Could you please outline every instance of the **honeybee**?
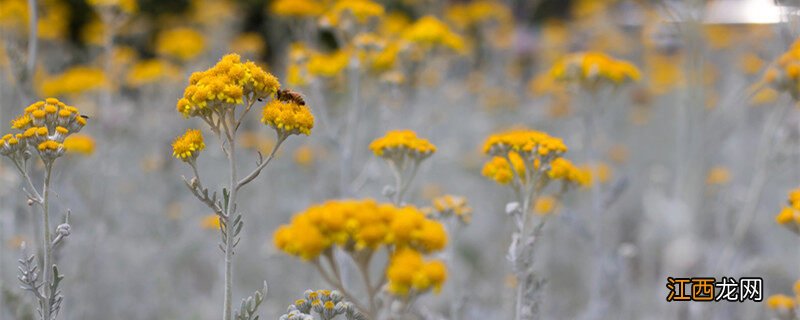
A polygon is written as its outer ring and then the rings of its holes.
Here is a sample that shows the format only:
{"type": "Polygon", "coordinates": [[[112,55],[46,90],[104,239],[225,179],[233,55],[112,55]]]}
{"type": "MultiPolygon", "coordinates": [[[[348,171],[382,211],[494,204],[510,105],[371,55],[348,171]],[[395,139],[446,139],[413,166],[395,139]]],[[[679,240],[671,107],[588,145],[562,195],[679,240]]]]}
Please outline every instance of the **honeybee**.
{"type": "Polygon", "coordinates": [[[301,94],[293,91],[289,89],[281,89],[276,92],[276,98],[281,101],[286,102],[292,102],[305,107],[306,104],[301,94]]]}

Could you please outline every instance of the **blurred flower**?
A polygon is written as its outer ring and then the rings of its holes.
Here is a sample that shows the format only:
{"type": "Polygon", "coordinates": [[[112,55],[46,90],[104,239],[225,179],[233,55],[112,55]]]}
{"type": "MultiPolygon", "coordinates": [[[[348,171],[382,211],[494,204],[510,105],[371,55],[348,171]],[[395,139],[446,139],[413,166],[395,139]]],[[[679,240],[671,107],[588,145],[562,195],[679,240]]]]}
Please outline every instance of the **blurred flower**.
{"type": "Polygon", "coordinates": [[[607,83],[616,85],[639,80],[640,76],[639,70],[632,64],[626,61],[618,60],[599,52],[583,52],[570,54],[555,63],[551,70],[551,73],[555,79],[579,84],[591,90],[595,89],[602,83],[607,83]]]}
{"type": "Polygon", "coordinates": [[[95,150],[95,140],[91,137],[87,135],[83,134],[77,134],[67,137],[64,141],[64,147],[67,153],[79,154],[87,156],[93,154],[95,150]]]}
{"type": "Polygon", "coordinates": [[[437,197],[432,200],[433,208],[428,208],[430,212],[429,215],[434,215],[441,219],[445,219],[451,216],[455,216],[459,221],[465,224],[469,224],[472,219],[472,208],[469,206],[465,197],[450,195],[442,195],[444,196],[437,197]]]}
{"type": "Polygon", "coordinates": [[[794,318],[796,303],[795,298],[785,295],[781,294],[777,294],[768,297],[766,301],[767,308],[773,311],[778,317],[778,319],[783,320],[796,319],[794,318]]]}
{"type": "Polygon", "coordinates": [[[590,171],[581,169],[574,166],[571,161],[564,158],[556,158],[552,163],[548,175],[552,179],[562,179],[573,183],[580,186],[587,186],[591,184],[592,180],[592,175],[590,171]]]}
{"type": "Polygon", "coordinates": [[[779,95],[778,91],[769,87],[765,87],[757,90],[750,98],[750,104],[753,106],[758,106],[769,105],[773,103],[778,99],[779,95]]]}
{"type": "Polygon", "coordinates": [[[683,63],[681,55],[668,55],[654,53],[656,54],[648,54],[644,57],[648,88],[655,94],[664,94],[674,89],[681,84],[684,79],[682,69],[674,67],[683,63]]]}
{"type": "Polygon", "coordinates": [[[542,196],[538,198],[534,204],[533,208],[533,212],[540,216],[544,216],[552,213],[558,204],[558,200],[553,196],[545,195],[547,196],[542,196]]]}
{"type": "Polygon", "coordinates": [[[603,184],[607,182],[611,179],[612,175],[612,169],[607,163],[603,162],[599,162],[586,165],[584,169],[592,174],[591,180],[596,181],[599,183],[603,184]]]}
{"type": "Polygon", "coordinates": [[[279,16],[298,18],[314,17],[318,16],[324,12],[325,8],[321,2],[314,0],[276,0],[271,3],[269,8],[272,13],[279,16]]]}
{"type": "Polygon", "coordinates": [[[349,62],[350,56],[349,52],[346,50],[339,50],[329,53],[313,53],[311,56],[307,66],[309,74],[316,76],[329,77],[333,77],[339,75],[347,66],[349,62]]]}
{"type": "Polygon", "coordinates": [[[247,33],[243,33],[239,35],[232,41],[231,45],[231,51],[239,53],[245,55],[249,54],[252,55],[259,55],[263,53],[266,48],[266,44],[264,40],[260,34],[253,32],[249,32],[247,33]]]}
{"type": "Polygon", "coordinates": [[[107,79],[103,71],[98,68],[83,66],[76,66],[66,70],[61,74],[49,77],[43,80],[40,86],[40,90],[44,96],[52,96],[73,95],[101,89],[107,86],[107,79]]]}
{"type": "Polygon", "coordinates": [[[381,4],[368,0],[337,0],[334,4],[327,16],[331,25],[337,26],[341,23],[343,19],[347,19],[350,17],[354,17],[356,23],[363,24],[367,22],[372,18],[381,17],[384,13],[384,9],[381,4]]]}
{"type": "Polygon", "coordinates": [[[180,73],[178,69],[165,60],[157,59],[150,59],[137,62],[131,67],[126,76],[126,83],[130,86],[135,87],[158,82],[169,79],[176,79],[180,73]]]}
{"type": "Polygon", "coordinates": [[[778,224],[785,227],[796,234],[800,234],[800,188],[790,191],[788,198],[788,205],[783,207],[775,219],[778,224]]]}
{"type": "Polygon", "coordinates": [[[185,162],[193,162],[198,157],[200,153],[205,147],[205,146],[202,134],[199,130],[192,129],[188,129],[185,133],[174,140],[172,145],[173,149],[173,156],[185,162]]]}
{"type": "Polygon", "coordinates": [[[412,290],[417,294],[423,293],[432,289],[438,293],[447,276],[447,271],[444,262],[436,260],[428,262],[424,261],[422,256],[419,252],[412,250],[406,249],[397,251],[391,258],[389,266],[387,267],[386,274],[388,281],[388,290],[393,294],[400,296],[407,296],[412,290]]]}
{"type": "Polygon", "coordinates": [[[788,51],[782,54],[773,65],[764,73],[763,81],[779,91],[789,93],[794,100],[800,100],[800,40],[796,40],[791,46],[788,51]]]}
{"type": "Polygon", "coordinates": [[[449,48],[457,52],[462,52],[466,46],[462,37],[455,33],[445,24],[433,16],[424,16],[415,22],[405,30],[402,36],[405,39],[420,46],[424,49],[427,49],[439,46],[449,48]]]}
{"type": "Polygon", "coordinates": [[[177,59],[181,61],[189,61],[201,54],[206,49],[205,38],[200,32],[193,29],[183,27],[181,28],[174,28],[163,31],[158,35],[156,42],[156,52],[163,55],[177,59]]]}
{"type": "Polygon", "coordinates": [[[310,167],[314,164],[315,156],[313,148],[307,145],[304,145],[297,148],[294,153],[294,161],[301,166],[306,167],[310,167]]]}
{"type": "Polygon", "coordinates": [[[727,167],[721,166],[713,166],[709,171],[706,180],[706,185],[723,185],[729,183],[731,179],[731,174],[727,167]]]}
{"type": "Polygon", "coordinates": [[[210,214],[205,216],[204,216],[200,222],[201,228],[202,228],[206,230],[219,230],[221,227],[220,219],[218,215],[216,214],[210,214]]]}
{"type": "Polygon", "coordinates": [[[739,59],[739,66],[742,71],[746,74],[751,75],[760,72],[766,63],[755,53],[750,52],[741,55],[739,59]]]}
{"type": "Polygon", "coordinates": [[[614,144],[608,151],[608,157],[614,162],[618,164],[622,164],[628,161],[629,153],[627,146],[620,144],[614,144]]]}

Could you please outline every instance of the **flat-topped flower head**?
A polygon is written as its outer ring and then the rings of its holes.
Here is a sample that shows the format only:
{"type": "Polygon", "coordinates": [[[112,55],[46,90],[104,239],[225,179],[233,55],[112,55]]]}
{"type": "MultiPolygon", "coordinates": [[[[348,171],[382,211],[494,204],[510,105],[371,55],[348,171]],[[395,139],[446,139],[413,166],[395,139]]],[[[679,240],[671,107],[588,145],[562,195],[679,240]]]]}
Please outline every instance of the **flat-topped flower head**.
{"type": "Polygon", "coordinates": [[[454,51],[459,52],[463,51],[466,46],[463,38],[453,31],[443,22],[433,16],[424,16],[415,22],[402,34],[402,38],[423,48],[428,49],[438,47],[448,48],[454,51]]]}
{"type": "Polygon", "coordinates": [[[626,61],[615,59],[601,52],[579,52],[570,54],[559,60],[551,69],[551,75],[557,80],[571,82],[579,84],[590,89],[595,89],[600,83],[606,83],[614,85],[618,85],[639,80],[641,76],[637,67],[626,61]]]}
{"type": "Polygon", "coordinates": [[[269,9],[272,13],[278,16],[297,18],[302,18],[315,17],[321,15],[325,9],[324,5],[320,1],[312,0],[279,0],[271,2],[269,9]]]}
{"type": "Polygon", "coordinates": [[[193,162],[198,157],[200,153],[205,147],[205,146],[202,134],[199,130],[189,129],[182,135],[175,139],[172,145],[173,149],[173,156],[185,162],[193,162]]]}
{"type": "Polygon", "coordinates": [[[524,129],[514,129],[499,133],[490,135],[484,143],[483,151],[487,154],[495,156],[505,156],[512,151],[517,153],[524,158],[535,157],[552,157],[561,155],[567,151],[567,147],[560,138],[550,136],[546,133],[534,130],[524,129]]]}
{"type": "Polygon", "coordinates": [[[21,133],[10,135],[6,135],[0,144],[0,151],[4,155],[14,157],[23,155],[28,146],[39,153],[43,160],[50,161],[64,154],[65,149],[63,144],[69,136],[78,132],[87,124],[87,118],[81,115],[76,107],[69,106],[55,98],[48,99],[34,103],[24,109],[23,114],[11,121],[11,128],[21,133]]]}
{"type": "Polygon", "coordinates": [[[300,134],[309,135],[314,125],[314,117],[309,108],[303,103],[289,99],[285,100],[278,99],[274,99],[267,104],[263,109],[262,114],[262,122],[276,130],[279,136],[298,135],[300,134]]]}
{"type": "Polygon", "coordinates": [[[423,252],[434,252],[442,250],[447,242],[447,236],[442,223],[429,219],[418,209],[412,206],[399,207],[388,203],[379,203],[370,199],[364,200],[334,200],[310,207],[294,216],[289,224],[281,226],[274,235],[274,243],[277,248],[289,254],[308,260],[314,259],[323,252],[337,246],[344,250],[353,252],[366,250],[373,251],[382,246],[394,248],[410,248],[423,252]]]}
{"type": "Polygon", "coordinates": [[[447,277],[447,271],[444,262],[439,260],[425,261],[421,253],[417,251],[409,249],[403,249],[395,253],[391,258],[390,263],[386,271],[386,277],[388,281],[387,289],[390,293],[400,296],[406,296],[410,294],[421,294],[431,290],[438,293],[447,277]]]}
{"type": "Polygon", "coordinates": [[[215,114],[221,114],[230,108],[234,108],[237,104],[242,104],[245,97],[250,101],[269,97],[276,93],[280,86],[277,78],[262,69],[250,61],[242,62],[238,54],[227,54],[216,65],[205,71],[193,73],[189,79],[189,84],[186,88],[183,96],[176,105],[177,111],[188,117],[200,117],[209,118],[215,114]]]}
{"type": "Polygon", "coordinates": [[[410,130],[394,130],[388,132],[383,136],[371,142],[369,146],[370,150],[377,156],[387,159],[399,159],[408,158],[416,160],[422,160],[432,155],[436,150],[436,146],[431,143],[426,139],[418,137],[414,131],[410,130]]]}

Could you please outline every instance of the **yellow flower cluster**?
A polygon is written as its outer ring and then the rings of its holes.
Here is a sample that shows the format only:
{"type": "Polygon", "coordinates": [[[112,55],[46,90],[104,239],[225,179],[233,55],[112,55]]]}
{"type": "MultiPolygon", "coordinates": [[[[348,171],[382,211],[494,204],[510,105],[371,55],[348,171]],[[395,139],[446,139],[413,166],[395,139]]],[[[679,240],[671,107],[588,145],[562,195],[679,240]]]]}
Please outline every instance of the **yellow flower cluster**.
{"type": "Polygon", "coordinates": [[[271,101],[264,107],[262,119],[263,123],[272,127],[278,132],[279,136],[287,136],[293,134],[302,134],[309,135],[314,125],[314,118],[308,107],[295,101],[285,101],[276,99],[271,101]]]}
{"type": "Polygon", "coordinates": [[[200,152],[205,148],[204,140],[202,134],[199,130],[189,129],[182,135],[175,139],[172,145],[173,149],[173,156],[185,162],[193,162],[198,157],[200,152]]]}
{"type": "Polygon", "coordinates": [[[86,155],[87,156],[93,154],[95,149],[95,142],[93,138],[87,135],[83,134],[76,134],[68,137],[64,140],[63,144],[65,149],[67,153],[86,155]]]}
{"type": "Polygon", "coordinates": [[[41,83],[40,90],[44,96],[56,96],[78,94],[103,88],[106,84],[107,79],[103,71],[98,68],[82,66],[77,66],[69,69],[61,74],[47,78],[41,83]]]}
{"type": "Polygon", "coordinates": [[[199,32],[190,28],[176,28],[167,30],[159,34],[156,41],[156,53],[177,59],[181,61],[189,61],[201,54],[206,49],[205,37],[199,32]]]}
{"type": "Polygon", "coordinates": [[[422,294],[432,289],[438,293],[447,277],[447,270],[444,262],[438,260],[430,261],[425,261],[420,253],[413,250],[406,249],[397,251],[392,257],[386,271],[389,292],[399,296],[406,296],[410,294],[422,294]]]}
{"type": "Polygon", "coordinates": [[[452,216],[458,217],[456,218],[463,223],[468,224],[472,221],[472,208],[469,206],[465,197],[450,195],[442,195],[444,196],[437,197],[432,200],[433,207],[429,209],[429,215],[434,214],[440,218],[446,218],[452,216]]]}
{"type": "Polygon", "coordinates": [[[447,8],[445,15],[448,20],[453,22],[459,27],[463,29],[468,27],[487,22],[494,21],[502,23],[513,23],[513,14],[509,8],[499,1],[485,0],[479,0],[466,3],[455,4],[447,8]]]}
{"type": "Polygon", "coordinates": [[[549,180],[560,180],[577,185],[585,186],[591,182],[591,171],[578,168],[568,160],[561,157],[567,150],[562,140],[539,131],[523,129],[516,129],[508,131],[491,135],[484,144],[484,152],[493,156],[491,160],[485,164],[482,170],[482,175],[502,185],[511,183],[516,177],[519,184],[529,183],[534,173],[545,170],[549,180]]]}
{"type": "Polygon", "coordinates": [[[279,80],[250,61],[242,63],[239,54],[227,54],[216,65],[205,71],[193,73],[189,79],[189,86],[185,89],[183,98],[179,100],[176,106],[178,111],[188,118],[196,116],[208,119],[214,114],[220,115],[227,111],[227,109],[243,102],[243,97],[248,97],[250,101],[267,97],[275,93],[280,87],[279,80]]]}
{"type": "Polygon", "coordinates": [[[64,142],[67,137],[81,130],[86,124],[86,118],[80,115],[78,109],[67,105],[55,98],[50,98],[30,105],[25,109],[23,114],[11,122],[12,129],[17,130],[21,133],[13,134],[8,134],[0,138],[0,154],[18,160],[22,158],[28,146],[35,148],[43,160],[47,163],[63,155],[65,151],[64,142]]]}
{"type": "Polygon", "coordinates": [[[551,71],[552,76],[557,80],[573,82],[577,83],[592,89],[596,88],[599,84],[604,82],[616,85],[639,80],[641,76],[637,67],[626,61],[615,59],[601,52],[581,52],[570,54],[556,62],[551,71]]]}
{"type": "Polygon", "coordinates": [[[350,53],[345,48],[328,53],[319,53],[315,52],[311,53],[307,66],[308,73],[315,76],[328,77],[333,77],[339,75],[347,67],[350,60],[350,53]]]}
{"type": "Polygon", "coordinates": [[[294,216],[290,224],[279,227],[274,236],[274,243],[277,248],[289,254],[308,260],[313,260],[323,252],[337,246],[347,251],[376,250],[383,245],[396,250],[407,248],[426,253],[442,250],[447,242],[447,235],[442,224],[428,218],[418,209],[412,206],[399,207],[386,203],[379,203],[370,199],[364,200],[335,200],[312,206],[294,216]]]}
{"type": "Polygon", "coordinates": [[[445,47],[453,50],[459,52],[463,51],[466,47],[463,38],[450,29],[447,25],[433,16],[426,16],[419,19],[406,29],[401,38],[426,48],[440,46],[445,47]]]}
{"type": "Polygon", "coordinates": [[[796,100],[800,99],[800,40],[796,40],[791,46],[788,51],[782,54],[774,64],[764,75],[764,81],[771,86],[780,91],[787,92],[796,100]]]}
{"type": "Polygon", "coordinates": [[[409,158],[417,160],[422,160],[432,155],[436,150],[436,146],[425,139],[419,138],[415,132],[411,130],[393,130],[387,132],[384,136],[374,140],[369,144],[369,149],[377,156],[388,159],[402,159],[409,158]]]}

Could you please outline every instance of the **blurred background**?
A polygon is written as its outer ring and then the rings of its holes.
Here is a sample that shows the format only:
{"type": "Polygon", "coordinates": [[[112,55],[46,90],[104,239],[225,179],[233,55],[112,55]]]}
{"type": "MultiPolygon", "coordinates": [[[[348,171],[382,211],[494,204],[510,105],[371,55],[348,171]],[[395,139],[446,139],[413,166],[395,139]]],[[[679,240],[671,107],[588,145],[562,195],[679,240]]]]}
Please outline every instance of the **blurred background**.
{"type": "MultiPolygon", "coordinates": [[[[438,195],[464,195],[473,209],[472,223],[449,226],[448,281],[441,292],[420,298],[420,319],[511,319],[514,281],[505,257],[513,228],[504,210],[514,194],[481,175],[483,140],[492,133],[524,126],[563,138],[573,162],[591,171],[596,190],[576,189],[539,215],[551,215],[536,251],[536,268],[545,279],[541,319],[786,319],[763,302],[667,303],[666,277],[764,277],[764,295],[791,294],[800,271],[796,234],[774,222],[790,190],[800,185],[800,118],[792,91],[770,86],[764,76],[799,35],[798,2],[762,0],[673,1],[621,0],[541,0],[497,1],[377,0],[342,9],[346,0],[175,0],[0,0],[0,133],[10,132],[9,122],[32,102],[55,96],[90,116],[84,139],[56,164],[53,212],[57,220],[70,208],[72,232],[59,256],[65,300],[60,319],[215,319],[221,308],[223,279],[219,235],[207,209],[188,193],[181,178],[192,171],[172,157],[171,141],[188,128],[205,124],[174,111],[192,72],[208,69],[226,53],[235,52],[277,75],[283,86],[301,92],[318,120],[311,136],[288,139],[275,160],[239,197],[246,223],[235,260],[234,302],[253,293],[265,279],[270,288],[261,319],[277,319],[304,290],[328,287],[311,265],[276,250],[271,239],[276,228],[310,205],[334,198],[385,198],[380,191],[393,180],[385,164],[368,150],[369,142],[391,129],[412,129],[439,148],[422,166],[408,194],[409,202],[424,208],[438,195]],[[599,52],[633,63],[641,73],[640,79],[588,91],[553,79],[551,67],[573,52],[599,52]],[[593,197],[603,205],[594,211],[593,197]]],[[[34,319],[32,297],[18,288],[16,264],[23,243],[31,246],[39,214],[26,205],[21,179],[10,161],[0,160],[0,319],[34,319]]],[[[269,152],[276,139],[255,114],[244,126],[240,167],[252,167],[257,151],[269,152]]],[[[217,189],[225,183],[225,157],[209,133],[206,150],[198,162],[206,184],[217,189]]]]}

